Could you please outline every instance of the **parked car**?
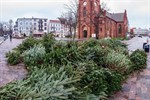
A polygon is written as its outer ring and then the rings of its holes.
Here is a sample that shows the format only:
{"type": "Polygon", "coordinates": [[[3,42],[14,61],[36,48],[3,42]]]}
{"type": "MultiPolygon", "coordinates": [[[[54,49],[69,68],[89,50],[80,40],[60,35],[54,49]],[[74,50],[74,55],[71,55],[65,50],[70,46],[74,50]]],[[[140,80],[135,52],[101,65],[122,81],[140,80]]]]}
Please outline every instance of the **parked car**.
{"type": "Polygon", "coordinates": [[[142,38],[142,35],[139,35],[137,36],[142,38]]]}

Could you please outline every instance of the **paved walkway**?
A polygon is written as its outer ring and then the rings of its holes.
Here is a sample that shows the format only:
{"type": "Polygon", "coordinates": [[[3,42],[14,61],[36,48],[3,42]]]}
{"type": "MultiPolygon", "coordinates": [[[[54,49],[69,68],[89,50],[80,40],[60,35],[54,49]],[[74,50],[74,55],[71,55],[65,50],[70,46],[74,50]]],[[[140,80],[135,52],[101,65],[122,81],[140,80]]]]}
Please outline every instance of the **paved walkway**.
{"type": "Polygon", "coordinates": [[[10,51],[11,50],[22,42],[21,38],[20,40],[18,39],[12,39],[12,42],[8,41],[10,40],[8,39],[0,45],[0,87],[4,86],[6,84],[19,79],[23,79],[27,73],[26,69],[24,68],[23,64],[20,64],[16,66],[11,66],[7,64],[7,59],[5,57],[6,52],[10,51]]]}
{"type": "Polygon", "coordinates": [[[147,68],[145,69],[139,73],[135,73],[134,75],[127,79],[126,83],[123,84],[123,86],[122,90],[118,92],[110,98],[108,99],[111,100],[150,100],[150,53],[148,56],[148,60],[147,64],[148,64],[147,68]]]}
{"type": "MultiPolygon", "coordinates": [[[[138,73],[134,73],[134,75],[133,75],[127,79],[127,80],[122,86],[122,90],[117,92],[118,93],[115,93],[111,98],[110,96],[109,100],[150,100],[150,52],[148,55],[147,66],[147,68],[142,71],[138,73]]],[[[134,48],[135,42],[131,47],[133,46],[133,50],[134,48]]],[[[143,48],[142,47],[142,44],[141,43],[140,48],[137,49],[143,48]]],[[[131,42],[130,44],[132,44],[131,42]]],[[[136,45],[135,47],[137,47],[136,45]]]]}

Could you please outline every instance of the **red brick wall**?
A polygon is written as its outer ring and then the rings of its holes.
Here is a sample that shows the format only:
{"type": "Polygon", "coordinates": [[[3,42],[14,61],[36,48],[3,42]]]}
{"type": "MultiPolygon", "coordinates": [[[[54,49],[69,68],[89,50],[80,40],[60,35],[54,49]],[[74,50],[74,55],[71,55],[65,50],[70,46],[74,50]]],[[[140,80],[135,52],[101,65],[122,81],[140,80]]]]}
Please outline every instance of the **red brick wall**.
{"type": "MultiPolygon", "coordinates": [[[[99,9],[100,5],[99,6],[100,2],[99,0],[92,0],[92,4],[91,6],[90,0],[79,0],[79,4],[78,17],[79,15],[78,20],[78,38],[84,38],[83,33],[84,29],[88,30],[87,31],[87,37],[85,38],[90,38],[93,33],[95,33],[94,17],[96,16],[96,12],[95,12],[97,8],[97,12],[100,12],[100,7],[99,9]],[[86,16],[83,15],[84,10],[83,12],[84,7],[86,7],[86,16]],[[86,6],[82,5],[85,3],[83,2],[87,2],[86,6]],[[94,2],[97,2],[97,6],[96,7],[94,2]]],[[[112,19],[111,19],[107,17],[106,18],[106,13],[104,13],[104,18],[99,18],[99,22],[98,29],[99,27],[98,37],[100,38],[104,38],[108,36],[113,38],[120,37],[125,37],[125,34],[128,30],[128,23],[126,11],[125,10],[124,21],[122,22],[117,22],[112,19]],[[122,32],[119,34],[118,30],[119,26],[120,24],[122,28],[122,32]],[[102,24],[101,22],[102,20],[102,24]]]]}

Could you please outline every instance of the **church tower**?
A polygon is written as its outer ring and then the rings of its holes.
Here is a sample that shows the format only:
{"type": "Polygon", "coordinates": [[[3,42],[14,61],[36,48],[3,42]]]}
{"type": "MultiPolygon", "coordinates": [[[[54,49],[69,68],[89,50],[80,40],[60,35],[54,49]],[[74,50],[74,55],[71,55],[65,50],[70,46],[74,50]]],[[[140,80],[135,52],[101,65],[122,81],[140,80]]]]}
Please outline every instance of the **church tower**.
{"type": "Polygon", "coordinates": [[[79,0],[78,18],[78,38],[82,39],[83,38],[98,37],[100,36],[98,36],[99,32],[99,19],[98,15],[100,11],[100,0],[79,0]]]}

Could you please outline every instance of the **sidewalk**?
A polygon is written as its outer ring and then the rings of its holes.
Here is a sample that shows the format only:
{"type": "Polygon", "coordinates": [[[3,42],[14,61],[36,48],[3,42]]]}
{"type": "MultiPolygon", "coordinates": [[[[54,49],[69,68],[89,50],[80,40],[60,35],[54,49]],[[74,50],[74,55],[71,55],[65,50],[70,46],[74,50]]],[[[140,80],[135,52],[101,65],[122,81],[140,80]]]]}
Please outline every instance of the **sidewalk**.
{"type": "Polygon", "coordinates": [[[3,42],[4,40],[1,36],[0,39],[0,46],[3,42]]]}
{"type": "Polygon", "coordinates": [[[118,92],[108,99],[111,100],[150,100],[150,54],[148,55],[147,68],[142,71],[139,73],[134,75],[127,79],[126,84],[125,82],[122,86],[122,90],[118,92]]]}
{"type": "MultiPolygon", "coordinates": [[[[116,93],[111,97],[107,100],[150,100],[150,53],[148,54],[147,63],[147,68],[142,71],[141,71],[138,73],[134,73],[134,75],[130,76],[122,86],[122,90],[117,92],[118,93],[116,93]]],[[[145,43],[147,38],[135,38],[132,40],[126,41],[127,44],[128,42],[128,49],[131,51],[133,51],[137,49],[143,49],[143,46],[142,48],[144,41],[145,43]]]]}
{"type": "Polygon", "coordinates": [[[22,64],[15,66],[11,66],[7,64],[7,60],[5,56],[6,53],[14,48],[22,42],[21,38],[20,40],[18,39],[12,39],[12,41],[11,43],[9,39],[7,39],[7,40],[3,42],[0,46],[0,87],[4,86],[4,85],[13,81],[22,79],[26,76],[27,72],[26,69],[25,69],[23,64],[22,64]]]}

